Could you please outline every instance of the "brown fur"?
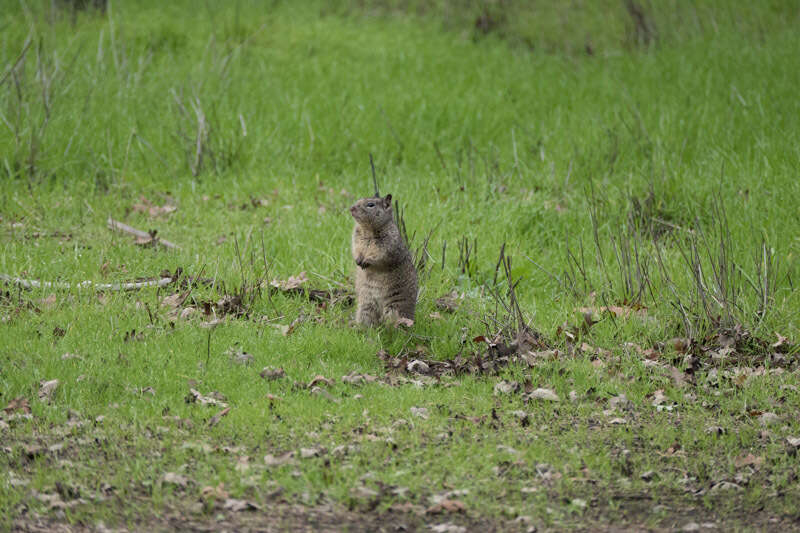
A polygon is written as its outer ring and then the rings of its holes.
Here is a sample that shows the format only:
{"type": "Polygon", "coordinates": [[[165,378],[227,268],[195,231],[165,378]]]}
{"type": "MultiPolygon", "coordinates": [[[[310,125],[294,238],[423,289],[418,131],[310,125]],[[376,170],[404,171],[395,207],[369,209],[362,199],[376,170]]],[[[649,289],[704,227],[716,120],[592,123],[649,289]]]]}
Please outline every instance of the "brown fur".
{"type": "Polygon", "coordinates": [[[376,197],[361,199],[351,207],[350,211],[356,222],[352,237],[352,254],[357,266],[355,283],[357,302],[356,321],[360,324],[375,325],[387,319],[396,322],[398,318],[414,319],[417,296],[417,274],[409,251],[401,235],[394,219],[391,203],[391,194],[384,198],[376,197]]]}

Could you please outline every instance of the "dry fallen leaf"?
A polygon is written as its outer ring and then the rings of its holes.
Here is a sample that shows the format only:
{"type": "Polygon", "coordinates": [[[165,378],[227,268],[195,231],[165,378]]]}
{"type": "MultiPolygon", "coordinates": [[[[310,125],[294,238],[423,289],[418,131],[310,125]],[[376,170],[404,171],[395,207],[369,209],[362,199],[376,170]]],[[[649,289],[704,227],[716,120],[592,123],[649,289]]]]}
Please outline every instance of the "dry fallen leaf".
{"type": "Polygon", "coordinates": [[[466,505],[462,501],[458,500],[446,499],[430,507],[426,511],[427,514],[456,513],[461,513],[466,511],[466,505]]]}
{"type": "Polygon", "coordinates": [[[438,524],[429,526],[431,531],[434,533],[466,533],[468,528],[448,522],[446,523],[438,524]]]}
{"type": "Polygon", "coordinates": [[[254,356],[248,353],[234,349],[232,349],[227,352],[230,362],[234,364],[247,366],[254,361],[254,356]]]}
{"type": "Polygon", "coordinates": [[[536,366],[539,362],[555,360],[559,358],[560,352],[557,350],[542,350],[538,351],[529,351],[521,356],[530,367],[536,366]]]}
{"type": "Polygon", "coordinates": [[[608,406],[609,410],[626,409],[630,404],[630,403],[625,394],[620,394],[620,395],[610,398],[608,402],[608,406]]]}
{"type": "Polygon", "coordinates": [[[324,449],[317,447],[311,448],[300,448],[299,452],[301,458],[306,459],[320,456],[324,453],[324,449]]]}
{"type": "Polygon", "coordinates": [[[20,396],[11,400],[7,406],[2,410],[7,414],[11,414],[17,411],[19,411],[24,414],[31,414],[31,409],[29,405],[29,401],[24,396],[20,396]]]}
{"type": "Polygon", "coordinates": [[[132,212],[139,212],[147,214],[152,218],[158,217],[162,215],[168,215],[177,210],[177,207],[168,203],[162,206],[155,205],[143,196],[141,196],[138,203],[134,204],[132,208],[132,212]]]}
{"type": "Polygon", "coordinates": [[[286,373],[282,367],[277,368],[271,367],[265,367],[259,374],[261,378],[268,380],[276,380],[285,377],[286,373]]]}
{"type": "Polygon", "coordinates": [[[571,505],[581,509],[585,509],[587,506],[587,502],[583,499],[579,498],[575,498],[570,501],[571,505]]]}
{"type": "Polygon", "coordinates": [[[430,373],[430,366],[422,360],[416,359],[407,364],[406,369],[409,373],[426,374],[430,373]]]}
{"type": "Polygon", "coordinates": [[[260,510],[259,506],[251,501],[229,498],[224,502],[223,507],[224,509],[229,510],[236,512],[243,511],[255,511],[260,510]]]}
{"type": "Polygon", "coordinates": [[[436,307],[440,310],[447,312],[455,312],[460,305],[461,301],[461,297],[457,291],[453,291],[440,297],[435,300],[436,307]]]}
{"type": "Polygon", "coordinates": [[[673,381],[676,387],[681,387],[685,386],[687,382],[692,378],[677,368],[673,366],[669,366],[668,370],[673,381]]]}
{"type": "Polygon", "coordinates": [[[40,383],[40,389],[38,394],[40,401],[50,401],[52,398],[54,392],[58,386],[60,382],[56,379],[47,381],[43,380],[40,383]]]}
{"type": "Polygon", "coordinates": [[[184,302],[188,296],[190,291],[183,292],[178,292],[174,294],[166,296],[161,301],[159,306],[172,310],[178,309],[184,302]]]}
{"type": "Polygon", "coordinates": [[[401,326],[409,328],[413,326],[414,324],[414,320],[408,318],[402,317],[397,317],[394,322],[395,327],[399,327],[401,326]]]}
{"type": "Polygon", "coordinates": [[[687,338],[682,338],[676,337],[668,341],[668,344],[672,346],[675,351],[679,353],[684,353],[688,352],[692,344],[691,339],[687,338]]]}
{"type": "Polygon", "coordinates": [[[655,391],[651,405],[656,406],[662,405],[670,399],[664,394],[663,388],[655,391]]]}
{"type": "Polygon", "coordinates": [[[264,462],[268,467],[281,466],[289,464],[295,464],[294,458],[296,452],[290,451],[276,457],[271,454],[267,454],[264,458],[264,462]]]}
{"type": "Polygon", "coordinates": [[[511,455],[515,455],[519,454],[519,451],[511,447],[506,445],[500,444],[501,445],[497,445],[496,449],[501,452],[506,453],[511,455]]]}
{"type": "Polygon", "coordinates": [[[311,387],[311,394],[320,396],[334,403],[340,403],[341,401],[340,399],[336,398],[332,395],[325,389],[318,386],[311,387]]]}
{"type": "Polygon", "coordinates": [[[372,383],[377,381],[378,377],[368,374],[363,374],[357,373],[354,371],[349,374],[341,377],[341,381],[348,384],[355,385],[362,385],[366,383],[372,383]]]}
{"type": "Polygon", "coordinates": [[[212,486],[206,486],[202,488],[201,493],[201,498],[204,500],[223,500],[227,499],[229,495],[227,491],[224,490],[224,483],[219,483],[216,487],[212,486]]]}
{"type": "Polygon", "coordinates": [[[380,494],[376,491],[367,487],[362,485],[358,485],[358,486],[351,488],[350,493],[355,499],[367,501],[373,501],[377,502],[379,498],[380,494]]]}
{"type": "Polygon", "coordinates": [[[316,375],[309,383],[306,387],[311,388],[318,385],[323,384],[330,387],[334,386],[335,382],[332,380],[321,375],[316,375]]]}
{"type": "Polygon", "coordinates": [[[776,335],[778,340],[770,346],[773,348],[778,348],[782,346],[786,343],[787,339],[787,338],[776,332],[775,335],[776,335]]]}
{"type": "Polygon", "coordinates": [[[575,402],[579,400],[580,400],[581,396],[575,390],[571,390],[568,395],[571,402],[575,402]]]}
{"type": "Polygon", "coordinates": [[[762,464],[764,460],[764,458],[760,456],[756,456],[750,453],[739,456],[734,461],[735,467],[740,468],[744,466],[758,466],[762,464]]]}
{"type": "Polygon", "coordinates": [[[418,417],[423,419],[427,419],[429,418],[428,409],[423,407],[411,407],[410,410],[412,414],[418,417]]]}
{"type": "Polygon", "coordinates": [[[212,393],[207,396],[202,395],[200,392],[193,388],[190,388],[190,392],[185,399],[187,403],[193,403],[195,402],[204,405],[209,405],[223,407],[224,409],[228,404],[216,397],[213,397],[219,393],[212,393]]]}
{"type": "Polygon", "coordinates": [[[390,505],[388,510],[393,513],[402,514],[407,514],[412,513],[418,515],[424,514],[424,508],[418,505],[416,505],[410,502],[405,502],[401,503],[394,503],[390,505]]]}
{"type": "Polygon", "coordinates": [[[780,417],[776,414],[771,412],[763,412],[758,418],[760,423],[765,426],[773,424],[780,421],[780,417]]]}
{"type": "Polygon", "coordinates": [[[291,276],[286,280],[278,280],[276,279],[271,282],[272,286],[280,289],[285,291],[300,288],[308,279],[305,270],[296,276],[291,276]]]}
{"type": "Polygon", "coordinates": [[[229,412],[231,408],[227,407],[212,417],[209,421],[208,425],[209,427],[213,427],[217,424],[218,424],[222,417],[226,416],[229,412]]]}
{"type": "Polygon", "coordinates": [[[512,381],[502,380],[495,385],[493,390],[495,395],[500,394],[508,394],[516,392],[520,389],[520,384],[516,381],[512,381]]]}
{"type": "Polygon", "coordinates": [[[544,388],[538,388],[525,395],[526,399],[538,399],[552,401],[556,402],[559,401],[559,397],[553,390],[544,388]]]}
{"type": "Polygon", "coordinates": [[[723,481],[716,484],[711,487],[710,492],[714,493],[715,492],[735,490],[741,490],[741,486],[735,483],[723,481]]]}
{"type": "Polygon", "coordinates": [[[185,476],[172,472],[168,472],[163,475],[162,482],[175,485],[181,488],[186,488],[188,484],[188,480],[185,476]]]}
{"type": "Polygon", "coordinates": [[[154,235],[150,235],[146,237],[138,236],[134,238],[134,244],[140,246],[145,247],[153,245],[157,242],[154,235]]]}

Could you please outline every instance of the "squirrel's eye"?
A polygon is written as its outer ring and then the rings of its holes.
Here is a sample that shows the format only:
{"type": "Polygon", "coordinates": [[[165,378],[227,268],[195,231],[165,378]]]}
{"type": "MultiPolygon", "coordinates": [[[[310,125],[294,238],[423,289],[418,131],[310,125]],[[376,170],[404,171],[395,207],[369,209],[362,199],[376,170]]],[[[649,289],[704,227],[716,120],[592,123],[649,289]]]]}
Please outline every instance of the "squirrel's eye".
{"type": "Polygon", "coordinates": [[[373,203],[368,203],[367,206],[369,208],[373,208],[375,204],[373,203]]]}

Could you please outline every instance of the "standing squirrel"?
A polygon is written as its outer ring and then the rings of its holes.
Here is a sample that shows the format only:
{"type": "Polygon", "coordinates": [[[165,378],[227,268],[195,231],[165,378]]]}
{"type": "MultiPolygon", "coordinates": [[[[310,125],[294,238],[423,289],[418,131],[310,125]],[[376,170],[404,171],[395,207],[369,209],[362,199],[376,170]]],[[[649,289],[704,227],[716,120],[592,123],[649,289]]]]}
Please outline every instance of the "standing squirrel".
{"type": "Polygon", "coordinates": [[[417,297],[417,274],[409,251],[394,219],[391,202],[392,197],[390,193],[385,197],[377,196],[358,200],[349,210],[356,222],[352,237],[352,254],[357,266],[355,285],[357,301],[356,321],[360,324],[371,326],[386,320],[396,323],[400,319],[414,320],[417,297]]]}

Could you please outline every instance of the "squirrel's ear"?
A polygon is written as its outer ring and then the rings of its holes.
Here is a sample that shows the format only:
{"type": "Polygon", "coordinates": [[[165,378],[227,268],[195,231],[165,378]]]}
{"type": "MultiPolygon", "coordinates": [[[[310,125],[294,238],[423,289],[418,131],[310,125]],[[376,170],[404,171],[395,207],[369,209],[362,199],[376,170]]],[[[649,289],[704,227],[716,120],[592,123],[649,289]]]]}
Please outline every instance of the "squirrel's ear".
{"type": "Polygon", "coordinates": [[[391,205],[392,196],[391,194],[387,194],[387,195],[384,199],[384,203],[385,207],[390,207],[391,205]]]}

